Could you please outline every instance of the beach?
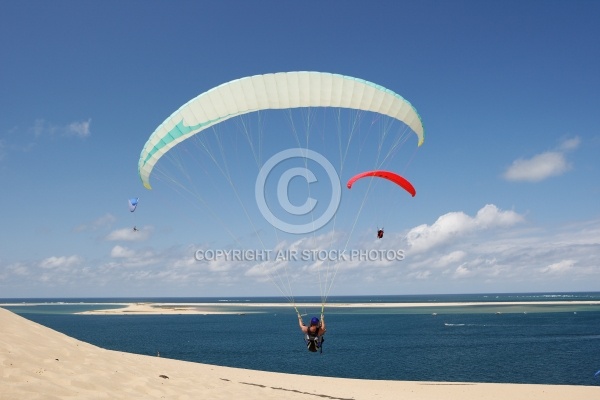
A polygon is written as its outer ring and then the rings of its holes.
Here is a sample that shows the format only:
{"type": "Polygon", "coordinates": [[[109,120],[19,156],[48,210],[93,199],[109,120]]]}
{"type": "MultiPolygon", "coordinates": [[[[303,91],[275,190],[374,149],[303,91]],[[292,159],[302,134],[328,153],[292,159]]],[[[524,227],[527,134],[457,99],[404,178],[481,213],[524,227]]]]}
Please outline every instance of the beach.
{"type": "MultiPolygon", "coordinates": [[[[97,309],[82,312],[78,314],[97,315],[141,315],[164,314],[240,314],[242,309],[244,313],[258,312],[257,309],[266,308],[290,308],[290,303],[253,303],[245,302],[241,303],[233,302],[211,303],[169,303],[153,302],[151,303],[114,303],[123,307],[107,309],[101,306],[97,309]],[[230,311],[231,307],[238,311],[230,311]]],[[[540,301],[518,302],[450,302],[438,303],[434,302],[426,303],[419,302],[411,303],[399,303],[395,302],[385,303],[327,303],[327,309],[336,308],[340,309],[349,308],[415,308],[438,307],[442,310],[451,307],[475,307],[479,306],[494,307],[523,306],[540,306],[581,305],[600,306],[600,301],[540,301]]],[[[321,308],[321,303],[300,303],[298,307],[317,309],[321,308]]]]}
{"type": "MultiPolygon", "coordinates": [[[[146,356],[108,350],[77,340],[21,317],[0,307],[0,400],[38,399],[192,399],[201,398],[224,399],[349,399],[507,399],[600,399],[600,387],[588,386],[438,382],[416,382],[350,379],[296,375],[240,369],[173,360],[157,356],[146,356]]],[[[257,348],[257,358],[261,354],[257,348]]],[[[182,310],[171,310],[176,313],[182,310]]]]}

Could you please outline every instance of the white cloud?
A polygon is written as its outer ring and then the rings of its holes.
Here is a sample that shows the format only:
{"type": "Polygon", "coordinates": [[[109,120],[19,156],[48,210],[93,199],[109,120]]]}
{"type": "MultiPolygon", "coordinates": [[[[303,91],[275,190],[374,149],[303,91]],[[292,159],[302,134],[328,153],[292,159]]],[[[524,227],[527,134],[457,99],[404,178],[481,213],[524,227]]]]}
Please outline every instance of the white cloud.
{"type": "Polygon", "coordinates": [[[561,261],[554,263],[540,269],[541,273],[558,274],[563,274],[569,272],[573,267],[576,261],[572,260],[561,260],[561,261]]]}
{"type": "Polygon", "coordinates": [[[75,136],[83,138],[90,136],[91,132],[90,131],[90,127],[91,119],[86,120],[88,121],[83,121],[73,122],[67,125],[64,133],[68,136],[75,136]]]}
{"type": "Polygon", "coordinates": [[[54,256],[44,259],[40,262],[39,267],[47,269],[58,268],[75,266],[81,264],[82,258],[76,255],[70,256],[62,256],[58,257],[54,256]]]}
{"type": "MultiPolygon", "coordinates": [[[[319,295],[319,282],[330,282],[337,269],[331,295],[362,290],[373,293],[447,293],[592,290],[600,276],[600,219],[571,224],[554,229],[521,224],[522,215],[487,205],[472,216],[460,212],[443,215],[433,225],[421,227],[421,233],[428,232],[431,243],[420,236],[410,249],[404,235],[386,234],[384,241],[358,239],[349,249],[407,249],[405,260],[390,263],[350,260],[332,264],[313,262],[236,262],[226,263],[223,259],[212,263],[198,261],[193,257],[198,246],[138,249],[119,243],[110,248],[108,260],[84,260],[78,256],[55,256],[25,263],[0,265],[0,281],[2,290],[30,284],[37,290],[49,290],[59,294],[74,289],[100,294],[109,286],[112,293],[159,293],[166,295],[197,295],[201,293],[221,294],[242,292],[280,296],[289,295],[319,295]],[[420,246],[428,251],[414,251],[420,246]],[[454,232],[445,237],[444,232],[454,232]]],[[[323,237],[315,240],[300,240],[287,242],[279,249],[322,249],[323,237]]],[[[339,232],[341,239],[331,244],[331,248],[339,248],[345,237],[339,232]]]]}
{"type": "Polygon", "coordinates": [[[572,169],[572,165],[566,160],[565,152],[571,151],[577,149],[581,143],[581,139],[577,136],[572,138],[566,139],[558,146],[558,150],[545,152],[534,156],[528,159],[521,158],[514,161],[506,170],[503,175],[504,179],[511,181],[524,181],[537,182],[555,176],[559,176],[572,169]]]}
{"type": "Polygon", "coordinates": [[[581,142],[581,139],[577,136],[572,138],[564,140],[559,147],[559,149],[563,151],[567,151],[574,150],[578,148],[581,142]]]}
{"type": "Polygon", "coordinates": [[[23,128],[16,126],[8,130],[9,140],[0,139],[0,162],[14,152],[18,153],[29,152],[36,148],[44,137],[76,137],[84,139],[91,136],[91,119],[80,121],[75,121],[62,125],[57,125],[42,119],[36,119],[33,124],[25,128],[26,135],[22,134],[23,128]]]}
{"type": "Polygon", "coordinates": [[[115,230],[111,232],[106,236],[105,240],[110,241],[128,241],[132,242],[139,241],[143,241],[149,238],[153,230],[153,227],[143,227],[136,231],[131,228],[123,228],[115,230]]]}
{"type": "Polygon", "coordinates": [[[222,259],[215,259],[217,260],[212,260],[208,262],[208,269],[213,272],[222,272],[230,270],[232,267],[232,263],[226,260],[222,259]]]}
{"type": "Polygon", "coordinates": [[[56,136],[56,135],[68,137],[78,137],[83,138],[91,136],[90,126],[91,124],[91,119],[84,121],[74,121],[64,125],[56,125],[43,119],[36,119],[30,130],[34,135],[35,137],[48,136],[56,136]]]}
{"type": "Polygon", "coordinates": [[[169,253],[159,254],[152,250],[147,249],[141,250],[137,250],[116,244],[110,251],[110,257],[114,260],[114,264],[111,264],[113,268],[125,267],[129,269],[139,269],[141,273],[146,274],[156,268],[160,268],[164,266],[174,263],[179,254],[171,254],[169,253]]]}
{"type": "Polygon", "coordinates": [[[4,266],[0,265],[0,281],[5,281],[10,279],[8,278],[21,278],[30,275],[30,270],[29,266],[21,262],[11,264],[4,266]]]}
{"type": "Polygon", "coordinates": [[[450,252],[450,253],[445,255],[440,258],[437,264],[438,266],[443,267],[459,262],[464,259],[467,255],[468,254],[464,251],[460,250],[450,252]]]}
{"type": "Polygon", "coordinates": [[[524,217],[513,211],[501,211],[494,205],[488,204],[478,211],[475,217],[471,217],[462,212],[451,212],[439,217],[435,223],[430,226],[425,224],[412,229],[407,233],[406,238],[409,248],[411,252],[423,252],[435,247],[457,240],[466,234],[476,231],[481,231],[501,227],[508,227],[524,221],[524,217]]]}
{"type": "Polygon", "coordinates": [[[117,245],[113,247],[111,251],[110,256],[114,258],[131,258],[135,256],[135,251],[122,246],[117,245]]]}
{"type": "Polygon", "coordinates": [[[471,272],[464,264],[457,267],[454,273],[454,276],[458,278],[466,277],[472,274],[472,270],[471,272]]]}
{"type": "Polygon", "coordinates": [[[512,226],[523,221],[524,217],[513,211],[502,211],[492,204],[488,204],[479,210],[475,218],[475,223],[478,229],[487,229],[499,227],[507,227],[512,226]]]}
{"type": "Polygon", "coordinates": [[[432,274],[431,271],[427,270],[420,270],[407,274],[410,279],[422,280],[426,280],[430,279],[432,274]]]}
{"type": "Polygon", "coordinates": [[[558,291],[581,290],[593,290],[593,283],[600,279],[600,234],[600,219],[575,224],[571,224],[556,230],[538,229],[516,225],[500,231],[495,231],[493,236],[480,234],[467,236],[447,243],[445,247],[432,247],[426,252],[417,253],[409,252],[404,263],[405,269],[409,271],[405,276],[396,278],[398,282],[411,281],[417,285],[417,276],[427,276],[427,288],[437,287],[446,292],[488,291],[511,291],[554,290],[558,291]]]}
{"type": "Polygon", "coordinates": [[[543,180],[553,176],[558,176],[571,169],[570,165],[566,160],[564,154],[559,152],[547,152],[535,156],[530,159],[521,159],[515,160],[503,175],[505,179],[512,181],[528,181],[535,182],[543,180]]]}

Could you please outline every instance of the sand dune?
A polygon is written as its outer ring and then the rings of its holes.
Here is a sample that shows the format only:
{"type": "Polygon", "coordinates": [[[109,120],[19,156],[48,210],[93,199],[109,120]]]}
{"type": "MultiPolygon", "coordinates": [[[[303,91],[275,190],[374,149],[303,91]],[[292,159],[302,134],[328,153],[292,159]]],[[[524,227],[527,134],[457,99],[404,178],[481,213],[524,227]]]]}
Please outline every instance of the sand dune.
{"type": "Polygon", "coordinates": [[[541,399],[600,399],[600,387],[502,384],[378,381],[304,376],[256,371],[208,365],[106,350],[77,340],[23,318],[0,307],[0,400],[61,399],[292,399],[338,400],[355,399],[471,399],[475,400],[498,399],[522,400],[541,399]]]}

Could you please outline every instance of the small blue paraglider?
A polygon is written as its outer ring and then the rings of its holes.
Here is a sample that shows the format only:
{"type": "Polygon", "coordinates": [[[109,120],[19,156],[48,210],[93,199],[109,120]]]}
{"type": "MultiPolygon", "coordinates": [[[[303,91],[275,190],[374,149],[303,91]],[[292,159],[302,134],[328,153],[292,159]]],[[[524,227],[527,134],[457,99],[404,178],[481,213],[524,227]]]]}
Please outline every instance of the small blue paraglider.
{"type": "MultiPolygon", "coordinates": [[[[138,204],[139,198],[131,198],[128,200],[129,210],[132,214],[136,209],[138,204]]],[[[134,232],[138,232],[139,230],[135,224],[134,225],[133,230],[134,232]]]]}
{"type": "Polygon", "coordinates": [[[130,198],[129,201],[129,210],[130,212],[134,212],[137,207],[139,199],[140,198],[130,198]]]}

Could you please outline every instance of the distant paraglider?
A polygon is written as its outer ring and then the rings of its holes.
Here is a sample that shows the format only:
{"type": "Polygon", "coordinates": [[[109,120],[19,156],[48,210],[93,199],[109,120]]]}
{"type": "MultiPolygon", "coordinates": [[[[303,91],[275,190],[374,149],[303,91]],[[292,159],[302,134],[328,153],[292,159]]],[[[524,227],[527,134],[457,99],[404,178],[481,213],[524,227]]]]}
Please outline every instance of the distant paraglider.
{"type": "MultiPolygon", "coordinates": [[[[383,178],[395,183],[403,188],[414,197],[416,195],[416,191],[413,185],[409,181],[397,174],[389,171],[379,170],[374,170],[361,173],[351,178],[347,183],[347,188],[351,189],[353,184],[358,180],[365,177],[378,177],[383,178]]],[[[382,240],[384,233],[384,229],[377,228],[377,238],[382,240]]]]}
{"type": "MultiPolygon", "coordinates": [[[[130,198],[128,201],[129,210],[132,214],[136,209],[138,204],[139,198],[130,198]]],[[[136,225],[134,225],[133,230],[135,232],[139,231],[139,230],[136,225]]]]}
{"type": "Polygon", "coordinates": [[[354,182],[362,178],[367,177],[380,177],[388,180],[395,183],[403,188],[414,197],[416,195],[416,191],[413,185],[409,181],[397,174],[392,172],[380,170],[374,170],[361,173],[351,178],[347,183],[347,188],[351,189],[354,182]]]}

